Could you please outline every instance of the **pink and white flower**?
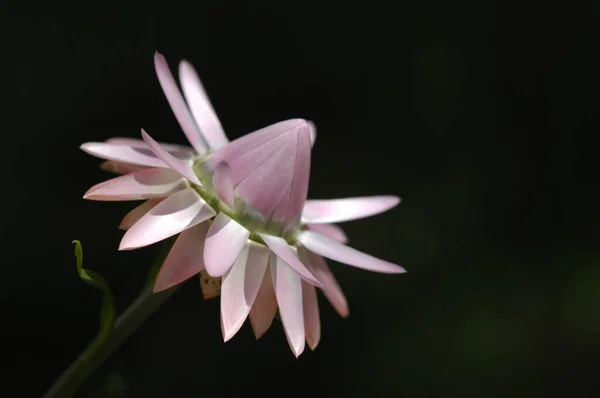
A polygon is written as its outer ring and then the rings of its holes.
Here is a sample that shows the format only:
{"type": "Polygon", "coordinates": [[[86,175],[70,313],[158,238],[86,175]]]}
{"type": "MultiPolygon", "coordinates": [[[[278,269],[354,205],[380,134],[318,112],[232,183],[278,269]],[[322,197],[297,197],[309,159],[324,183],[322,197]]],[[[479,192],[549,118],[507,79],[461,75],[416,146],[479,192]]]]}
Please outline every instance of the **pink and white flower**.
{"type": "Polygon", "coordinates": [[[313,124],[300,118],[276,123],[229,143],[197,76],[190,65],[184,62],[180,66],[181,82],[187,106],[162,56],[156,54],[155,63],[160,82],[178,120],[194,149],[158,143],[142,130],[143,141],[120,139],[84,144],[81,148],[94,155],[109,160],[103,166],[124,175],[94,186],[83,197],[94,200],[147,200],[124,217],[120,227],[127,230],[120,244],[121,251],[140,248],[179,234],[156,279],[155,291],[164,290],[200,273],[205,297],[217,295],[220,279],[221,321],[224,341],[231,339],[249,316],[256,337],[260,338],[270,326],[278,309],[289,345],[297,357],[303,352],[306,341],[313,350],[320,341],[320,325],[316,286],[320,288],[341,315],[348,316],[348,306],[345,297],[323,257],[372,271],[387,273],[405,273],[402,267],[363,253],[345,245],[347,238],[341,229],[333,224],[378,214],[398,205],[399,197],[386,196],[307,201],[311,147],[315,137],[313,124]]]}

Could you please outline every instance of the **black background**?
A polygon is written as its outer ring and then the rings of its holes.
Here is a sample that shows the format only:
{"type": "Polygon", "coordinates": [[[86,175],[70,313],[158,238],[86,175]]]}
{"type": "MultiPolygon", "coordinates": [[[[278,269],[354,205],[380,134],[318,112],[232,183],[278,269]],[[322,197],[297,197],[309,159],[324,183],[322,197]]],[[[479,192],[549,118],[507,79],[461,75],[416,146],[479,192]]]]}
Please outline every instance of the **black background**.
{"type": "Polygon", "coordinates": [[[350,303],[351,316],[344,321],[321,299],[322,339],[318,350],[293,358],[279,322],[258,342],[247,324],[233,340],[223,345],[218,316],[218,299],[203,302],[196,278],[190,281],[97,371],[80,396],[174,397],[241,396],[365,396],[584,397],[600,394],[597,371],[600,354],[600,213],[596,139],[599,104],[597,6],[579,3],[407,1],[235,2],[173,0],[156,2],[4,2],[0,9],[0,40],[2,51],[2,275],[1,279],[3,384],[7,396],[38,397],[86,346],[97,330],[100,293],[77,278],[70,240],[82,240],[86,265],[108,278],[121,312],[137,294],[158,247],[118,253],[119,222],[132,203],[86,202],[81,197],[88,187],[112,176],[98,169],[99,161],[77,149],[81,143],[117,136],[138,137],[141,126],[160,141],[186,143],[154,76],[152,57],[156,49],[165,55],[173,69],[183,57],[195,64],[230,139],[291,116],[315,120],[319,132],[312,159],[311,198],[390,194],[402,195],[402,205],[386,214],[344,225],[354,247],[405,266],[407,275],[382,275],[332,264],[350,303]]]}

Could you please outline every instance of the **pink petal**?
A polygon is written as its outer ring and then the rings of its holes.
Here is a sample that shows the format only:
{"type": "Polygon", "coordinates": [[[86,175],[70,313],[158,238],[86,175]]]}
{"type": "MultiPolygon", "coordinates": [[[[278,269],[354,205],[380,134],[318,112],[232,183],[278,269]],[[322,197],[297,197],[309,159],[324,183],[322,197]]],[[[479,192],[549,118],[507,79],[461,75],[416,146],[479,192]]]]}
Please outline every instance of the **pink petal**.
{"type": "Polygon", "coordinates": [[[307,249],[323,256],[345,264],[372,271],[384,273],[402,273],[406,272],[401,266],[382,260],[352,248],[336,241],[330,238],[313,231],[305,230],[300,235],[298,239],[307,249]]]}
{"type": "Polygon", "coordinates": [[[222,329],[224,341],[231,339],[239,330],[245,321],[256,298],[264,276],[269,260],[269,250],[264,245],[249,241],[244,247],[231,268],[223,275],[221,291],[221,309],[222,329]]]}
{"type": "Polygon", "coordinates": [[[260,288],[249,315],[254,335],[258,340],[266,332],[271,325],[277,310],[277,304],[269,266],[267,266],[260,288]]]}
{"type": "Polygon", "coordinates": [[[186,187],[185,181],[176,173],[169,169],[162,169],[154,168],[140,171],[114,178],[96,185],[91,188],[84,194],[83,198],[90,200],[113,201],[140,200],[167,196],[180,190],[186,187]]]}
{"type": "MultiPolygon", "coordinates": [[[[181,159],[185,154],[187,158],[188,157],[193,157],[195,154],[195,150],[191,147],[182,145],[165,143],[163,142],[158,142],[160,146],[175,156],[181,159]],[[181,154],[181,156],[177,156],[177,154],[181,154]]],[[[136,138],[120,137],[114,137],[106,140],[105,143],[110,143],[130,146],[133,147],[147,148],[147,144],[141,139],[136,138]]]]}
{"type": "Polygon", "coordinates": [[[142,170],[147,169],[147,167],[120,162],[108,160],[101,163],[100,168],[103,170],[117,174],[127,174],[138,171],[142,170]]]}
{"type": "Polygon", "coordinates": [[[144,202],[140,205],[131,210],[123,219],[119,225],[119,229],[123,230],[127,230],[149,211],[164,199],[162,198],[158,198],[154,199],[151,199],[144,202]]]}
{"type": "Polygon", "coordinates": [[[104,159],[110,160],[143,166],[164,168],[168,167],[162,160],[151,154],[147,154],[128,146],[116,144],[105,143],[89,142],[80,146],[80,149],[94,156],[104,159]]]}
{"type": "Polygon", "coordinates": [[[158,292],[179,284],[197,274],[204,268],[203,257],[204,241],[209,227],[208,223],[202,223],[184,231],[180,234],[165,260],[156,278],[153,291],[158,292]]]}
{"type": "Polygon", "coordinates": [[[191,182],[197,185],[202,186],[198,178],[195,174],[190,164],[180,160],[175,157],[169,153],[164,149],[142,129],[141,133],[144,140],[150,148],[155,154],[159,158],[185,178],[191,182]]]}
{"type": "Polygon", "coordinates": [[[200,273],[200,286],[202,291],[203,297],[206,300],[214,298],[220,295],[221,291],[221,277],[211,277],[206,271],[206,269],[202,269],[200,273]]]}
{"type": "Polygon", "coordinates": [[[119,250],[129,250],[149,245],[179,233],[200,223],[215,216],[216,212],[202,199],[194,189],[187,188],[172,195],[153,208],[128,230],[122,239],[119,250]]]}
{"type": "Polygon", "coordinates": [[[395,196],[375,196],[371,197],[362,197],[327,200],[308,200],[304,206],[302,217],[302,223],[329,223],[340,222],[363,218],[378,214],[388,210],[396,206],[400,203],[400,198],[395,196]]]}
{"type": "Polygon", "coordinates": [[[197,126],[171,73],[164,57],[160,53],[155,53],[154,60],[156,73],[162,88],[174,114],[187,137],[189,141],[198,153],[202,155],[207,152],[207,148],[201,133],[197,126]]]}
{"type": "Polygon", "coordinates": [[[219,149],[229,142],[218,118],[199,78],[192,65],[186,61],[182,61],[179,66],[179,72],[181,85],[186,99],[195,120],[209,147],[213,150],[219,149]]]}
{"type": "Polygon", "coordinates": [[[322,291],[331,304],[340,315],[345,318],[349,315],[349,310],[346,298],[342,290],[323,257],[309,251],[304,248],[300,248],[299,255],[304,264],[306,264],[323,284],[322,291]]]}
{"type": "Polygon", "coordinates": [[[283,238],[275,236],[259,233],[260,236],[272,252],[296,272],[301,278],[314,285],[322,288],[322,285],[310,272],[306,267],[298,258],[294,248],[289,246],[287,242],[283,238]]]}
{"type": "Polygon", "coordinates": [[[250,211],[260,214],[265,221],[270,219],[288,225],[297,223],[306,197],[310,167],[310,129],[305,120],[295,119],[276,124],[252,133],[232,142],[213,154],[211,160],[212,168],[221,161],[227,161],[231,169],[236,195],[246,203],[250,211]]]}
{"type": "Polygon", "coordinates": [[[336,225],[332,224],[308,224],[305,226],[309,229],[331,238],[339,242],[343,243],[347,243],[348,239],[343,229],[336,225]]]}
{"type": "Polygon", "coordinates": [[[321,329],[317,296],[317,292],[315,287],[305,282],[302,282],[302,288],[303,306],[306,340],[311,350],[314,350],[317,346],[320,340],[321,329]]]}
{"type": "Polygon", "coordinates": [[[213,186],[215,191],[220,199],[228,205],[231,209],[235,209],[234,196],[234,191],[232,177],[230,168],[226,162],[221,162],[216,165],[213,176],[213,186]]]}
{"type": "Polygon", "coordinates": [[[223,213],[219,213],[212,223],[208,232],[205,245],[204,258],[206,269],[209,275],[216,277],[222,276],[232,265],[244,247],[249,237],[250,233],[247,229],[223,213]]]}
{"type": "Polygon", "coordinates": [[[316,140],[316,137],[317,131],[315,123],[311,121],[307,121],[308,124],[310,128],[311,147],[312,145],[313,147],[316,140]]]}
{"type": "Polygon", "coordinates": [[[298,275],[284,262],[278,256],[270,256],[270,263],[271,273],[279,310],[287,339],[291,349],[297,358],[303,352],[305,345],[305,338],[302,291],[302,281],[298,275]]]}

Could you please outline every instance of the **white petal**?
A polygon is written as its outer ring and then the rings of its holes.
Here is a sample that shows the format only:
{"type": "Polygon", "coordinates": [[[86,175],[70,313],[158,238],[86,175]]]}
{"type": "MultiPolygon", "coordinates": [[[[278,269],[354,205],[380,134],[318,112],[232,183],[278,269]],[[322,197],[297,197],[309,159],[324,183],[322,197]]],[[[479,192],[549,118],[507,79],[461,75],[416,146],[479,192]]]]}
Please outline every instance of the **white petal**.
{"type": "Polygon", "coordinates": [[[223,276],[221,290],[221,307],[222,329],[224,341],[228,341],[238,332],[249,313],[251,308],[254,303],[263,279],[269,260],[269,251],[266,246],[254,242],[248,241],[232,266],[223,276]]]}
{"type": "Polygon", "coordinates": [[[199,78],[192,65],[185,61],[181,61],[179,69],[180,81],[185,97],[196,122],[208,145],[213,151],[220,148],[229,142],[218,118],[199,78]]]}
{"type": "MultiPolygon", "coordinates": [[[[195,154],[195,150],[191,147],[182,145],[166,143],[162,142],[158,142],[160,146],[175,156],[181,159],[182,157],[176,155],[179,154],[187,154],[187,157],[193,157],[195,154]]],[[[106,140],[105,142],[108,143],[123,145],[134,147],[148,148],[147,145],[143,139],[124,137],[114,137],[106,140]]]]}
{"type": "Polygon", "coordinates": [[[90,142],[81,145],[80,149],[92,155],[103,159],[150,167],[154,167],[167,168],[168,166],[162,160],[150,153],[145,153],[134,148],[125,145],[105,143],[90,142]]]}
{"type": "Polygon", "coordinates": [[[374,196],[372,197],[362,197],[326,200],[307,200],[303,208],[302,219],[302,223],[333,223],[346,221],[368,217],[384,212],[394,207],[400,203],[400,198],[395,196],[374,196]]]}
{"type": "Polygon", "coordinates": [[[258,293],[249,315],[254,335],[258,340],[266,332],[271,325],[277,310],[277,304],[269,265],[266,270],[258,293]]]}
{"type": "Polygon", "coordinates": [[[278,257],[287,264],[302,278],[315,286],[322,287],[322,284],[316,279],[299,259],[294,249],[288,245],[288,244],[283,238],[265,234],[259,233],[260,236],[266,244],[273,252],[278,257]]]}
{"type": "Polygon", "coordinates": [[[304,321],[302,297],[302,281],[298,275],[284,262],[278,256],[270,256],[270,264],[274,288],[281,318],[289,345],[296,357],[302,353],[305,347],[305,338],[304,321]]]}
{"type": "Polygon", "coordinates": [[[189,141],[198,153],[202,155],[207,152],[207,148],[201,133],[196,124],[181,93],[164,57],[160,54],[156,53],[154,59],[156,73],[162,88],[176,118],[189,141]]]}
{"type": "Polygon", "coordinates": [[[149,245],[174,235],[194,226],[215,216],[216,212],[202,199],[194,189],[187,188],[172,195],[153,208],[128,230],[122,239],[119,250],[129,250],[149,245]]]}
{"type": "Polygon", "coordinates": [[[315,349],[319,343],[321,335],[320,321],[318,303],[317,292],[315,287],[305,282],[302,282],[302,286],[303,306],[306,340],[311,350],[315,349]]]}
{"type": "Polygon", "coordinates": [[[228,205],[231,209],[235,209],[234,196],[234,188],[232,178],[231,170],[226,162],[219,162],[216,166],[213,175],[213,186],[215,191],[220,199],[228,205]]]}
{"type": "Polygon", "coordinates": [[[305,230],[300,235],[298,239],[302,245],[311,251],[336,261],[367,270],[384,273],[402,273],[406,272],[401,266],[382,260],[352,248],[325,236],[313,231],[305,230]]]}
{"type": "Polygon", "coordinates": [[[198,178],[195,174],[190,164],[179,159],[169,153],[163,148],[142,129],[142,136],[144,140],[157,157],[164,161],[168,165],[189,181],[197,185],[202,186],[198,178]]]}
{"type": "Polygon", "coordinates": [[[306,227],[321,234],[329,237],[335,240],[344,244],[348,242],[348,238],[342,228],[334,224],[307,224],[306,227]]]}
{"type": "Polygon", "coordinates": [[[249,237],[250,233],[247,229],[223,213],[219,213],[212,223],[209,230],[206,240],[204,255],[205,264],[208,274],[214,277],[222,276],[232,265],[242,250],[249,237]]]}
{"type": "Polygon", "coordinates": [[[122,230],[127,230],[140,219],[149,211],[164,199],[162,198],[153,199],[147,200],[140,205],[131,210],[122,220],[118,228],[122,230]]]}
{"type": "Polygon", "coordinates": [[[184,180],[176,173],[169,169],[162,169],[154,168],[152,169],[147,169],[111,179],[102,183],[96,185],[89,189],[84,195],[84,199],[92,200],[111,201],[140,200],[154,198],[162,198],[183,189],[187,186],[184,180]]]}
{"type": "Polygon", "coordinates": [[[317,131],[315,123],[312,121],[307,121],[307,123],[309,124],[310,130],[311,144],[313,147],[316,140],[316,137],[317,131]]]}

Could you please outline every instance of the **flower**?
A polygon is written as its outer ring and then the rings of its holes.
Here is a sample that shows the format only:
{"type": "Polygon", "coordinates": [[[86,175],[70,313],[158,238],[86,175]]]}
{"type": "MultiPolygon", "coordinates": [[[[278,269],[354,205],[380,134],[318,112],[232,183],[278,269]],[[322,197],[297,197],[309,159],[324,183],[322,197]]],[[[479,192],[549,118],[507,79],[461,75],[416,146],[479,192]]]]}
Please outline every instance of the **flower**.
{"type": "Polygon", "coordinates": [[[221,322],[224,340],[232,339],[248,316],[257,339],[269,328],[278,309],[289,345],[296,356],[302,354],[306,341],[313,350],[321,339],[316,287],[320,287],[342,317],[348,315],[347,301],[323,257],[368,270],[387,273],[405,273],[402,267],[363,253],[345,245],[347,238],[340,228],[332,224],[377,214],[396,206],[400,198],[387,196],[307,201],[311,147],[314,137],[314,126],[302,119],[292,119],[271,125],[229,143],[196,74],[186,62],[180,68],[183,90],[190,106],[189,111],[162,57],[157,54],[155,60],[160,81],[175,114],[196,152],[184,147],[158,144],[142,129],[143,142],[122,139],[82,145],[83,150],[113,162],[103,167],[127,174],[92,187],[83,197],[94,200],[147,200],[126,216],[120,226],[127,230],[120,244],[120,250],[136,249],[179,234],[156,279],[155,291],[165,290],[201,272],[205,287],[215,286],[213,294],[218,294],[217,281],[221,280],[221,322]]]}

